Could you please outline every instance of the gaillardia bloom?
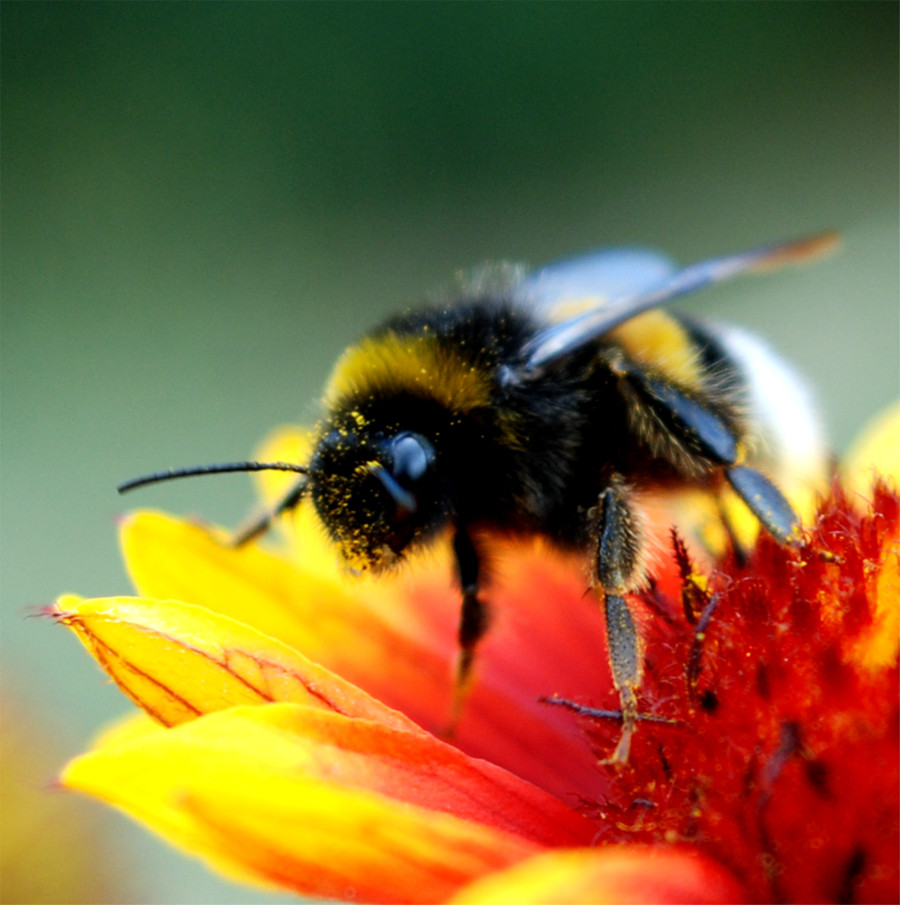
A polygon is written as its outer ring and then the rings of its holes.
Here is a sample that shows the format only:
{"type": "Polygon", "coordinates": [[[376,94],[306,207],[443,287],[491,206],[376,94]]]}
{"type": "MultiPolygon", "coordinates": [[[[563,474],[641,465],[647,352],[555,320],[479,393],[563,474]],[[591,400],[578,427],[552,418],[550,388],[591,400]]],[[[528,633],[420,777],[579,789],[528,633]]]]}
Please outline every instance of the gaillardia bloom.
{"type": "MultiPolygon", "coordinates": [[[[898,628],[900,499],[895,489],[878,480],[862,494],[835,487],[809,522],[802,547],[786,550],[763,536],[748,556],[696,563],[676,534],[651,589],[633,602],[644,640],[643,714],[626,767],[603,765],[619,733],[601,610],[586,591],[583,566],[533,543],[504,543],[496,554],[490,591],[495,619],[478,655],[475,680],[452,739],[444,740],[452,699],[458,595],[449,584],[450,563],[440,549],[395,576],[377,581],[344,575],[305,508],[283,520],[284,544],[278,551],[254,544],[230,550],[216,531],[154,512],[131,515],[121,527],[122,549],[139,596],[87,600],[63,596],[53,611],[144,713],[107,732],[63,772],[62,783],[109,802],[233,878],[308,895],[374,902],[894,902],[898,900],[898,628]]],[[[265,457],[303,461],[302,435],[287,430],[275,438],[265,457]]],[[[263,492],[273,498],[284,475],[268,474],[263,492]]]]}

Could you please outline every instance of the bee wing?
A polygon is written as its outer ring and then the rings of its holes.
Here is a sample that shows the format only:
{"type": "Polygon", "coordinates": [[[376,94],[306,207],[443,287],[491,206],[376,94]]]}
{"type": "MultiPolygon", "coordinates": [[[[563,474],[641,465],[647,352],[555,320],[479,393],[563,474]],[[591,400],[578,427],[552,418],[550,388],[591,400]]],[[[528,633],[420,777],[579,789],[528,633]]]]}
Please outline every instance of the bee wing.
{"type": "Polygon", "coordinates": [[[809,259],[832,249],[837,241],[836,234],[829,232],[810,237],[767,245],[753,250],[709,260],[677,270],[664,257],[652,252],[622,250],[600,253],[550,266],[525,279],[521,285],[523,302],[552,305],[597,299],[597,304],[583,312],[539,331],[523,348],[521,364],[508,377],[522,381],[537,376],[549,365],[584,347],[612,329],[645,311],[663,305],[680,296],[746,272],[760,271],[809,259]],[[610,288],[620,291],[615,296],[609,293],[610,288]]]}
{"type": "Polygon", "coordinates": [[[583,310],[603,306],[616,299],[638,294],[657,286],[676,271],[676,265],[667,257],[656,251],[641,249],[608,249],[553,263],[527,275],[514,289],[517,301],[529,307],[537,308],[555,320],[560,320],[559,313],[571,309],[583,310]]]}

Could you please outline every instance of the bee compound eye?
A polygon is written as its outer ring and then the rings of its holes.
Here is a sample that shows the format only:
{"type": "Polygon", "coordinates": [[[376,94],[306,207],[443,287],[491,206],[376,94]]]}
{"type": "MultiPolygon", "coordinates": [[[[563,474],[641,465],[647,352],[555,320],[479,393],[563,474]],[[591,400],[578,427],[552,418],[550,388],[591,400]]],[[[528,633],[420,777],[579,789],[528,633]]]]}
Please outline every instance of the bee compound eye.
{"type": "Polygon", "coordinates": [[[394,437],[391,443],[391,456],[393,461],[392,474],[401,484],[409,485],[418,481],[425,475],[434,459],[434,451],[432,446],[423,436],[410,432],[401,432],[394,437]]]}

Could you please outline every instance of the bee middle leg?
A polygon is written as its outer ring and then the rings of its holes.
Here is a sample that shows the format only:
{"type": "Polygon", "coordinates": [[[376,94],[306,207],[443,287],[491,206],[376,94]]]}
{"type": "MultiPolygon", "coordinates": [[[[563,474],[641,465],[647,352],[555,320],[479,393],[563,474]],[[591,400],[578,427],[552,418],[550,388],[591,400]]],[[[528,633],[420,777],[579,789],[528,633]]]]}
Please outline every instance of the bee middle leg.
{"type": "Polygon", "coordinates": [[[628,762],[631,740],[639,717],[637,695],[642,676],[641,642],[625,594],[637,584],[640,573],[640,531],[628,502],[625,482],[619,475],[613,475],[607,488],[601,494],[591,520],[592,533],[596,538],[595,565],[597,581],[604,597],[609,659],[614,686],[619,696],[622,716],[622,727],[619,740],[613,753],[604,763],[622,766],[628,762]]]}

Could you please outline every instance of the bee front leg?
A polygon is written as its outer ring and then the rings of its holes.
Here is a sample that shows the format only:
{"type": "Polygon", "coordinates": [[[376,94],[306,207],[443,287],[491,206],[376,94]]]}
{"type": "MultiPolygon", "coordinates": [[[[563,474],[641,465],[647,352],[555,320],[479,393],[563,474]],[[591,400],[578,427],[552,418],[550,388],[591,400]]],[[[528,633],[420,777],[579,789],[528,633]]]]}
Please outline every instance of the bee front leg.
{"type": "Polygon", "coordinates": [[[468,531],[460,526],[454,536],[453,545],[462,596],[462,604],[458,634],[459,654],[457,663],[450,723],[446,735],[452,738],[462,711],[462,707],[471,685],[476,646],[487,631],[489,623],[489,611],[486,604],[478,595],[480,567],[479,553],[468,531]]]}
{"type": "Polygon", "coordinates": [[[283,513],[296,507],[307,492],[308,482],[307,478],[303,477],[279,500],[269,509],[259,514],[252,515],[246,522],[237,528],[228,542],[229,546],[235,548],[242,546],[268,531],[275,519],[283,513]]]}
{"type": "Polygon", "coordinates": [[[622,715],[622,728],[620,737],[612,756],[604,762],[622,767],[628,761],[631,741],[638,719],[637,691],[641,683],[642,665],[640,639],[625,594],[637,584],[639,577],[640,532],[627,500],[627,489],[621,476],[614,475],[591,514],[591,530],[597,540],[595,564],[597,581],[604,595],[609,659],[614,685],[619,696],[622,715]]]}

